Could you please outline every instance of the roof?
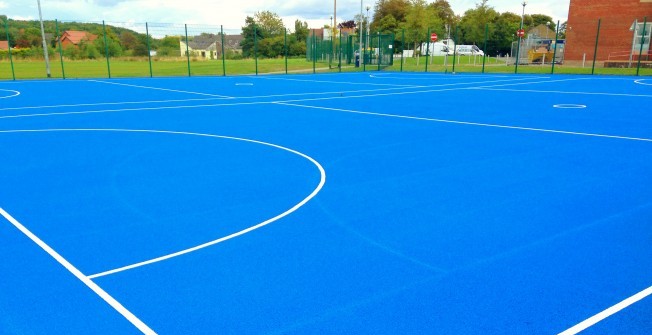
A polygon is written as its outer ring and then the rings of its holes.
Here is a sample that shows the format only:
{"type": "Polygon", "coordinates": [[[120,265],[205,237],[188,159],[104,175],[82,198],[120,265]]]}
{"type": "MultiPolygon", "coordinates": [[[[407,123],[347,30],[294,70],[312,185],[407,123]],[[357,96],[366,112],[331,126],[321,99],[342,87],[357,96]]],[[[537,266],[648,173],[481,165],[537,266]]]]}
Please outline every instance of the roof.
{"type": "Polygon", "coordinates": [[[219,38],[215,35],[202,35],[194,37],[193,40],[188,42],[188,46],[194,50],[203,50],[214,49],[215,45],[219,38]]]}
{"type": "Polygon", "coordinates": [[[0,50],[8,50],[9,48],[8,41],[0,41],[0,50]]]}
{"type": "Polygon", "coordinates": [[[556,32],[551,29],[546,25],[545,24],[541,24],[539,25],[534,27],[528,30],[528,35],[535,35],[532,37],[535,37],[545,39],[554,39],[555,37],[556,32]]]}
{"type": "Polygon", "coordinates": [[[88,32],[83,31],[67,30],[69,31],[64,31],[61,37],[62,40],[68,39],[70,42],[76,45],[80,43],[83,40],[90,41],[94,41],[98,36],[90,33],[88,32]]]}

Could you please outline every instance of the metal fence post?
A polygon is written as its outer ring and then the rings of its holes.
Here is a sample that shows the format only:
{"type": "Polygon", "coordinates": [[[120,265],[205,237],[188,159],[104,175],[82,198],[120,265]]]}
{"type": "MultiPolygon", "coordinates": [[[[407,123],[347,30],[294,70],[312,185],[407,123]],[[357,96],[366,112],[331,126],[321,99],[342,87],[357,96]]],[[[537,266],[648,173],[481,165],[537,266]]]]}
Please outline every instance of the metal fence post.
{"type": "Polygon", "coordinates": [[[595,72],[595,67],[597,56],[599,40],[601,23],[601,17],[598,21],[598,25],[596,37],[594,53],[592,68],[592,70],[591,74],[593,75],[595,72]]]}
{"type": "Polygon", "coordinates": [[[150,37],[148,28],[148,24],[146,21],[146,34],[147,50],[148,54],[149,66],[150,78],[154,77],[153,76],[152,59],[151,54],[151,50],[150,37]]]}
{"type": "Polygon", "coordinates": [[[312,52],[313,64],[313,74],[317,73],[316,72],[316,45],[315,36],[315,32],[313,29],[312,40],[311,44],[312,42],[311,48],[312,52]]]}
{"type": "Polygon", "coordinates": [[[639,76],[640,70],[641,60],[642,56],[643,46],[645,44],[645,40],[647,24],[647,17],[645,17],[644,19],[643,32],[642,30],[641,41],[641,46],[640,48],[638,61],[636,75],[639,76]]]}
{"type": "Polygon", "coordinates": [[[288,73],[288,54],[287,35],[287,28],[284,28],[284,53],[285,71],[286,76],[288,73]]]}
{"type": "Polygon", "coordinates": [[[339,72],[342,72],[342,33],[340,29],[339,36],[339,43],[338,62],[338,66],[339,72]]]}
{"type": "Polygon", "coordinates": [[[456,53],[457,47],[458,35],[459,29],[458,31],[458,26],[456,26],[455,31],[454,47],[453,62],[452,72],[454,75],[455,71],[456,61],[457,51],[456,53]]]}
{"type": "Polygon", "coordinates": [[[402,29],[401,48],[401,61],[400,72],[403,72],[404,58],[405,51],[404,53],[405,47],[405,29],[402,29]]]}
{"type": "Polygon", "coordinates": [[[221,42],[222,56],[222,60],[223,76],[226,76],[225,56],[225,48],[224,44],[225,40],[223,28],[223,25],[220,26],[221,34],[221,42]]]}
{"type": "Polygon", "coordinates": [[[378,71],[382,70],[381,69],[381,55],[382,57],[381,50],[381,35],[379,31],[378,33],[378,46],[377,44],[378,50],[377,57],[378,67],[378,71]]]}
{"type": "Polygon", "coordinates": [[[560,21],[558,21],[557,24],[557,26],[555,38],[555,45],[554,49],[552,62],[551,75],[555,74],[554,73],[556,60],[557,48],[557,43],[559,35],[559,25],[560,21]]]}
{"type": "Polygon", "coordinates": [[[186,47],[187,65],[188,75],[190,78],[191,74],[191,70],[190,59],[189,50],[188,37],[188,33],[187,24],[184,24],[185,30],[185,39],[186,47]]]}
{"type": "Polygon", "coordinates": [[[55,33],[58,43],[58,50],[60,55],[60,59],[62,74],[62,79],[66,79],[64,66],[63,55],[62,47],[61,43],[61,39],[59,35],[58,22],[57,18],[56,20],[55,18],[55,33]]]}
{"type": "Polygon", "coordinates": [[[255,69],[255,74],[258,75],[258,67],[257,48],[257,27],[254,26],[254,51],[255,69]]]}
{"type": "Polygon", "coordinates": [[[428,28],[427,39],[427,45],[425,65],[425,72],[428,72],[428,66],[429,60],[430,54],[429,56],[430,36],[430,28],[428,28]]]}
{"type": "Polygon", "coordinates": [[[105,53],[107,64],[108,77],[110,80],[111,76],[110,63],[109,50],[108,46],[106,30],[105,23],[106,22],[102,21],[103,30],[105,49],[105,53]]]}
{"type": "Polygon", "coordinates": [[[487,23],[485,27],[485,32],[484,47],[484,51],[482,67],[482,72],[484,75],[485,71],[485,67],[487,52],[488,52],[487,47],[488,36],[489,24],[487,23]]]}
{"type": "Polygon", "coordinates": [[[8,52],[11,68],[12,74],[12,78],[15,82],[16,79],[14,66],[13,61],[11,43],[9,33],[8,21],[9,19],[7,15],[7,18],[5,22],[5,29],[7,40],[8,48],[8,52]]]}

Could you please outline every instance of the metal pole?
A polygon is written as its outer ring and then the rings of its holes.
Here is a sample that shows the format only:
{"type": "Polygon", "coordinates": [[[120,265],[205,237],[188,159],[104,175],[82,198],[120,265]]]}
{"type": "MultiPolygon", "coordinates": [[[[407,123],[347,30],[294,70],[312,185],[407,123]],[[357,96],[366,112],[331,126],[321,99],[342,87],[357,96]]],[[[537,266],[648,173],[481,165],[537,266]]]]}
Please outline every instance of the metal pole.
{"type": "Polygon", "coordinates": [[[258,74],[258,68],[257,49],[257,27],[254,27],[254,51],[255,67],[255,71],[256,77],[258,74]]]}
{"type": "Polygon", "coordinates": [[[488,51],[487,49],[488,31],[489,26],[488,23],[487,23],[485,27],[485,36],[484,51],[482,67],[482,71],[483,75],[485,73],[485,69],[486,57],[488,51]]]}
{"type": "Polygon", "coordinates": [[[58,22],[59,21],[55,19],[55,31],[56,37],[58,41],[58,50],[60,55],[60,59],[62,74],[62,79],[66,79],[64,66],[63,55],[62,47],[61,43],[61,39],[59,35],[58,22]]]}
{"type": "Polygon", "coordinates": [[[149,65],[150,77],[151,79],[153,76],[153,70],[152,65],[151,50],[150,37],[148,28],[148,24],[146,21],[146,38],[148,54],[149,65]]]}
{"type": "Polygon", "coordinates": [[[643,30],[641,36],[641,45],[639,53],[637,68],[636,75],[639,76],[640,70],[641,60],[642,56],[643,46],[645,43],[645,37],[647,33],[646,32],[647,17],[645,17],[644,20],[643,30]]]}
{"type": "Polygon", "coordinates": [[[105,54],[107,62],[107,66],[108,76],[109,80],[111,77],[110,63],[109,54],[109,50],[107,40],[106,28],[105,23],[103,20],[102,22],[104,38],[105,50],[105,54]]]}
{"type": "Polygon", "coordinates": [[[601,17],[598,21],[598,26],[597,30],[595,46],[594,53],[592,68],[592,70],[591,74],[593,75],[595,72],[595,67],[597,56],[599,40],[601,23],[601,17]]]}
{"type": "Polygon", "coordinates": [[[340,29],[339,34],[339,47],[338,60],[338,64],[339,72],[342,72],[342,33],[340,29]]]}
{"type": "Polygon", "coordinates": [[[363,60],[363,56],[362,51],[363,51],[362,47],[363,43],[362,44],[363,30],[362,32],[363,26],[362,28],[363,22],[363,0],[360,0],[360,22],[358,30],[359,40],[359,58],[360,56],[359,62],[360,64],[363,60]]]}
{"type": "Polygon", "coordinates": [[[456,52],[457,48],[458,34],[459,30],[457,25],[455,31],[455,33],[454,46],[453,63],[452,72],[454,75],[455,71],[456,59],[457,54],[456,52]]]}
{"type": "Polygon", "coordinates": [[[220,28],[221,30],[221,42],[222,56],[222,60],[223,76],[226,76],[225,56],[225,45],[224,47],[225,40],[223,28],[223,26],[222,24],[220,28]]]}
{"type": "Polygon", "coordinates": [[[427,46],[426,55],[425,68],[425,72],[428,72],[429,55],[430,37],[430,28],[428,28],[427,39],[427,46]]]}
{"type": "Polygon", "coordinates": [[[191,74],[191,69],[189,52],[188,35],[188,33],[187,24],[184,24],[185,30],[185,37],[186,47],[187,65],[188,75],[190,78],[191,74]]]}
{"type": "Polygon", "coordinates": [[[559,25],[560,21],[558,21],[557,26],[555,38],[555,45],[554,49],[552,62],[551,75],[554,74],[556,58],[557,50],[557,42],[559,35],[559,25]]]}
{"type": "Polygon", "coordinates": [[[405,52],[405,29],[402,29],[401,49],[401,62],[400,71],[403,72],[404,56],[405,52]]]}
{"type": "Polygon", "coordinates": [[[43,50],[44,54],[46,69],[47,78],[50,78],[51,76],[49,57],[47,42],[45,38],[45,33],[42,15],[40,0],[37,0],[37,4],[39,15],[40,24],[42,41],[43,50]]]}
{"type": "Polygon", "coordinates": [[[288,55],[287,36],[287,28],[285,28],[284,31],[284,44],[285,62],[285,74],[288,74],[288,55]]]}
{"type": "MultiPolygon", "coordinates": [[[[521,36],[518,36],[518,40],[517,47],[515,65],[515,74],[519,73],[518,72],[518,67],[520,60],[520,49],[522,38],[521,36]]],[[[519,30],[523,30],[524,20],[524,15],[525,7],[527,4],[526,0],[525,2],[524,0],[522,4],[523,8],[521,20],[521,21],[519,30]]]]}
{"type": "Polygon", "coordinates": [[[378,67],[378,71],[382,70],[381,69],[381,58],[381,44],[380,46],[381,40],[381,35],[379,31],[378,34],[378,50],[377,57],[378,67]]]}
{"type": "Polygon", "coordinates": [[[315,32],[313,29],[312,36],[312,43],[311,47],[313,59],[313,74],[317,73],[316,72],[316,45],[315,36],[315,32]]]}
{"type": "Polygon", "coordinates": [[[5,22],[5,29],[7,40],[8,48],[8,52],[11,68],[12,74],[12,78],[15,82],[16,78],[15,75],[15,71],[13,61],[11,43],[9,33],[8,21],[9,19],[7,15],[7,18],[5,22]]]}
{"type": "Polygon", "coordinates": [[[633,26],[633,35],[632,44],[630,52],[629,59],[628,68],[631,68],[632,66],[634,50],[634,46],[636,43],[636,42],[638,23],[637,19],[635,19],[633,26]]]}

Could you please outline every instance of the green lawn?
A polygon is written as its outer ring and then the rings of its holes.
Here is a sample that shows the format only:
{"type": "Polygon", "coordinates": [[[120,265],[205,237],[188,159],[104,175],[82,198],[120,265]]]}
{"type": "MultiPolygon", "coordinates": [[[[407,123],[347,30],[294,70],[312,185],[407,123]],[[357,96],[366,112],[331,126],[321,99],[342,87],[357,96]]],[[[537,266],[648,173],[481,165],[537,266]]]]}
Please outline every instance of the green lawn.
{"type": "MultiPolygon", "coordinates": [[[[249,75],[254,74],[285,73],[286,69],[285,59],[260,59],[226,60],[224,65],[221,60],[203,61],[192,60],[188,63],[186,58],[173,58],[171,59],[153,59],[151,66],[151,75],[156,76],[188,76],[190,71],[190,76],[215,75],[236,75],[249,75]]],[[[104,60],[64,61],[63,68],[66,78],[109,78],[109,69],[112,77],[150,77],[150,66],[148,58],[131,59],[112,59],[109,64],[104,60]]],[[[427,72],[438,72],[480,73],[483,69],[481,57],[472,57],[466,56],[456,57],[455,67],[453,67],[453,57],[428,57],[427,72]]],[[[13,65],[16,79],[31,79],[46,78],[45,63],[41,60],[15,60],[13,65]]],[[[287,70],[291,73],[307,73],[318,72],[338,72],[337,63],[318,62],[314,63],[301,58],[287,60],[287,70]]],[[[401,67],[401,59],[396,57],[394,65],[382,69],[391,71],[426,72],[426,57],[406,58],[401,67]]],[[[504,59],[488,57],[485,61],[484,73],[515,73],[515,65],[506,65],[504,59]]],[[[544,65],[519,65],[518,73],[551,74],[551,64],[544,65]]],[[[564,74],[591,74],[591,67],[573,67],[565,65],[555,65],[555,73],[564,74]]],[[[636,75],[636,69],[620,69],[596,67],[595,74],[624,75],[636,75]]],[[[10,62],[4,59],[0,64],[0,79],[12,79],[12,71],[10,62]]],[[[343,64],[341,71],[345,72],[358,71],[378,71],[377,65],[368,65],[357,68],[351,65],[343,64]]],[[[54,58],[51,63],[52,78],[63,78],[61,60],[54,58]]],[[[652,75],[652,69],[640,69],[640,75],[652,75]]]]}

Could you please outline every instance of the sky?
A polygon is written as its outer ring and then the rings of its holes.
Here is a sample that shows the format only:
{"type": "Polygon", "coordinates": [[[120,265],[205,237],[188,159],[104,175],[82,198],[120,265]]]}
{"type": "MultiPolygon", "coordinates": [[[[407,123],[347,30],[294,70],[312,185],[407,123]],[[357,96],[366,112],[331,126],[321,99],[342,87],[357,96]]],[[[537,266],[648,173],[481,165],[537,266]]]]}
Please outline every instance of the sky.
{"type": "MultiPolygon", "coordinates": [[[[44,19],[51,19],[85,21],[103,21],[133,23],[149,22],[218,25],[238,31],[244,24],[245,17],[260,11],[268,10],[279,15],[287,27],[292,30],[296,19],[307,22],[311,28],[319,28],[330,23],[334,2],[319,0],[237,0],[233,1],[197,0],[40,0],[44,19]]],[[[545,14],[564,22],[568,16],[569,0],[528,0],[525,9],[526,14],[545,14]]],[[[7,15],[13,19],[38,19],[37,0],[0,0],[0,14],[7,15]]],[[[360,12],[360,0],[333,0],[337,2],[337,22],[350,19],[360,12]]],[[[512,12],[520,15],[522,10],[522,0],[489,0],[487,4],[499,12],[512,12]]],[[[480,0],[448,0],[456,14],[461,15],[467,10],[475,7],[480,0]]],[[[370,6],[372,16],[375,0],[363,0],[363,7],[370,6]]]]}

